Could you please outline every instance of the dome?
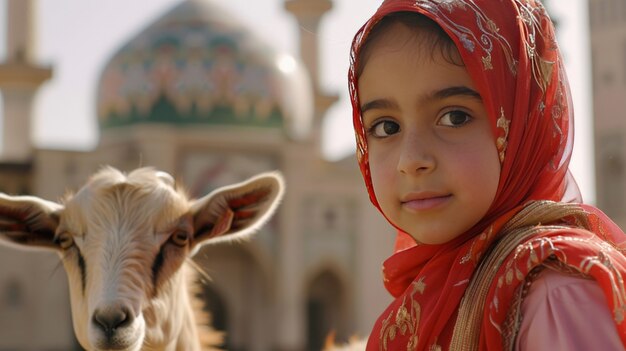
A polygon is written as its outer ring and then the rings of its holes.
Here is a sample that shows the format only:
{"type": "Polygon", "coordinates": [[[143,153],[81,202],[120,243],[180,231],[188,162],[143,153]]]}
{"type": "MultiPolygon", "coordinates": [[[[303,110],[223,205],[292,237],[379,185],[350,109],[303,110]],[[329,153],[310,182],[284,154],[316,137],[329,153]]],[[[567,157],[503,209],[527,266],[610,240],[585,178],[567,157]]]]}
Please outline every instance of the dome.
{"type": "Polygon", "coordinates": [[[187,0],[178,5],[158,19],[120,49],[105,66],[99,82],[97,105],[97,112],[100,129],[104,130],[138,124],[155,123],[177,125],[214,125],[247,126],[267,128],[283,128],[291,138],[303,138],[308,134],[313,118],[313,94],[308,74],[301,63],[289,55],[279,53],[262,43],[247,30],[233,21],[233,17],[206,0],[187,0]]]}

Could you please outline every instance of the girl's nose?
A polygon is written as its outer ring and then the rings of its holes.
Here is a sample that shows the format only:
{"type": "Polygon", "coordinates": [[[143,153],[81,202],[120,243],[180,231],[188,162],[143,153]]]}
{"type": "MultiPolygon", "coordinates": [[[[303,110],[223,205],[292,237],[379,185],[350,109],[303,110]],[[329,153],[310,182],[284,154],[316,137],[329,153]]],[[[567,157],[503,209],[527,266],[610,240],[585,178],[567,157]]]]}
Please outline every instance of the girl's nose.
{"type": "Polygon", "coordinates": [[[405,140],[402,144],[398,161],[398,171],[408,175],[428,173],[435,169],[436,161],[434,156],[431,151],[430,143],[425,138],[411,137],[405,140]]]}

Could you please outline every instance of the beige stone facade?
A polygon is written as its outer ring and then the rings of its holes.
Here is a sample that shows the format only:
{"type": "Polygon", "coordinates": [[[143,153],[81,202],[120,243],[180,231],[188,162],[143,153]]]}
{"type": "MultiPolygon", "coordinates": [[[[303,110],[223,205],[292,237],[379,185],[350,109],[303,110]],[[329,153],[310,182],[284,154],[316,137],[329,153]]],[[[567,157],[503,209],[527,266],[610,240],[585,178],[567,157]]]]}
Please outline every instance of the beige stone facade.
{"type": "Polygon", "coordinates": [[[593,90],[593,102],[597,195],[597,205],[611,217],[621,228],[626,228],[626,119],[623,112],[626,108],[626,2],[619,0],[589,0],[589,8],[592,60],[593,90]]]}

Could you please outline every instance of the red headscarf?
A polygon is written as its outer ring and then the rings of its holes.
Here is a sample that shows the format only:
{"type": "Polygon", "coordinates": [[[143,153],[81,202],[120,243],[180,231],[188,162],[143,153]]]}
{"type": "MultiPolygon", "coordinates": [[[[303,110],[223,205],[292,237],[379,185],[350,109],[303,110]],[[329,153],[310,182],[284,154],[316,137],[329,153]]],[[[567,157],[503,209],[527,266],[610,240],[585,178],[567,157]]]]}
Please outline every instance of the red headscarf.
{"type": "MultiPolygon", "coordinates": [[[[395,254],[386,261],[384,267],[385,286],[396,299],[376,322],[368,344],[368,350],[427,350],[440,348],[448,349],[460,301],[483,253],[496,239],[500,230],[512,217],[533,200],[569,201],[580,200],[577,187],[568,172],[573,140],[573,115],[570,92],[562,60],[556,43],[553,25],[541,3],[536,0],[386,0],[355,36],[352,48],[349,81],[359,164],[372,202],[380,210],[373,188],[369,169],[367,140],[360,113],[357,70],[359,53],[370,32],[383,17],[394,12],[406,11],[419,13],[435,21],[454,42],[470,75],[477,87],[492,123],[492,128],[501,163],[501,174],[495,199],[485,217],[471,229],[450,242],[440,245],[418,245],[406,234],[399,231],[395,254]]],[[[626,297],[621,275],[626,272],[626,261],[617,242],[622,242],[624,233],[597,209],[584,205],[592,231],[581,230],[544,232],[551,249],[542,251],[539,258],[533,250],[546,244],[538,242],[506,263],[495,279],[514,271],[516,278],[509,284],[491,289],[487,298],[483,327],[480,334],[481,349],[501,349],[503,336],[500,327],[506,317],[507,307],[515,290],[533,268],[556,252],[560,261],[597,280],[602,287],[615,317],[622,340],[626,343],[626,323],[622,323],[619,315],[626,306],[626,297]],[[603,267],[583,270],[584,262],[601,256],[610,260],[603,267]],[[565,235],[581,237],[580,242],[556,240],[565,235]],[[533,255],[533,265],[527,264],[529,255],[533,255]],[[494,307],[492,301],[500,301],[500,308],[494,307]]]]}

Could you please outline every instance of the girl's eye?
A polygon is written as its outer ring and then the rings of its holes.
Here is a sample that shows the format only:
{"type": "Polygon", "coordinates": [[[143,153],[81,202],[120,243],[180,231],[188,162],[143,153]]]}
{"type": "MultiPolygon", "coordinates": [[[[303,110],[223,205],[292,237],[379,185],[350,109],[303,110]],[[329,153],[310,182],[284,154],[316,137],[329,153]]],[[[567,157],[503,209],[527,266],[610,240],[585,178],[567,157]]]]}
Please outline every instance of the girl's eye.
{"type": "Polygon", "coordinates": [[[74,245],[74,241],[72,236],[70,233],[64,232],[60,234],[54,239],[55,242],[61,249],[66,250],[70,248],[74,245]]]}
{"type": "Polygon", "coordinates": [[[188,232],[181,230],[176,230],[171,237],[172,242],[176,245],[182,247],[186,246],[190,239],[190,235],[188,232]]]}
{"type": "Polygon", "coordinates": [[[395,134],[400,130],[400,126],[395,122],[387,120],[383,120],[376,123],[369,129],[369,134],[375,137],[382,138],[395,134]]]}
{"type": "Polygon", "coordinates": [[[471,121],[471,116],[465,112],[459,110],[455,110],[446,113],[440,118],[438,124],[440,125],[452,127],[459,127],[471,121]]]}

